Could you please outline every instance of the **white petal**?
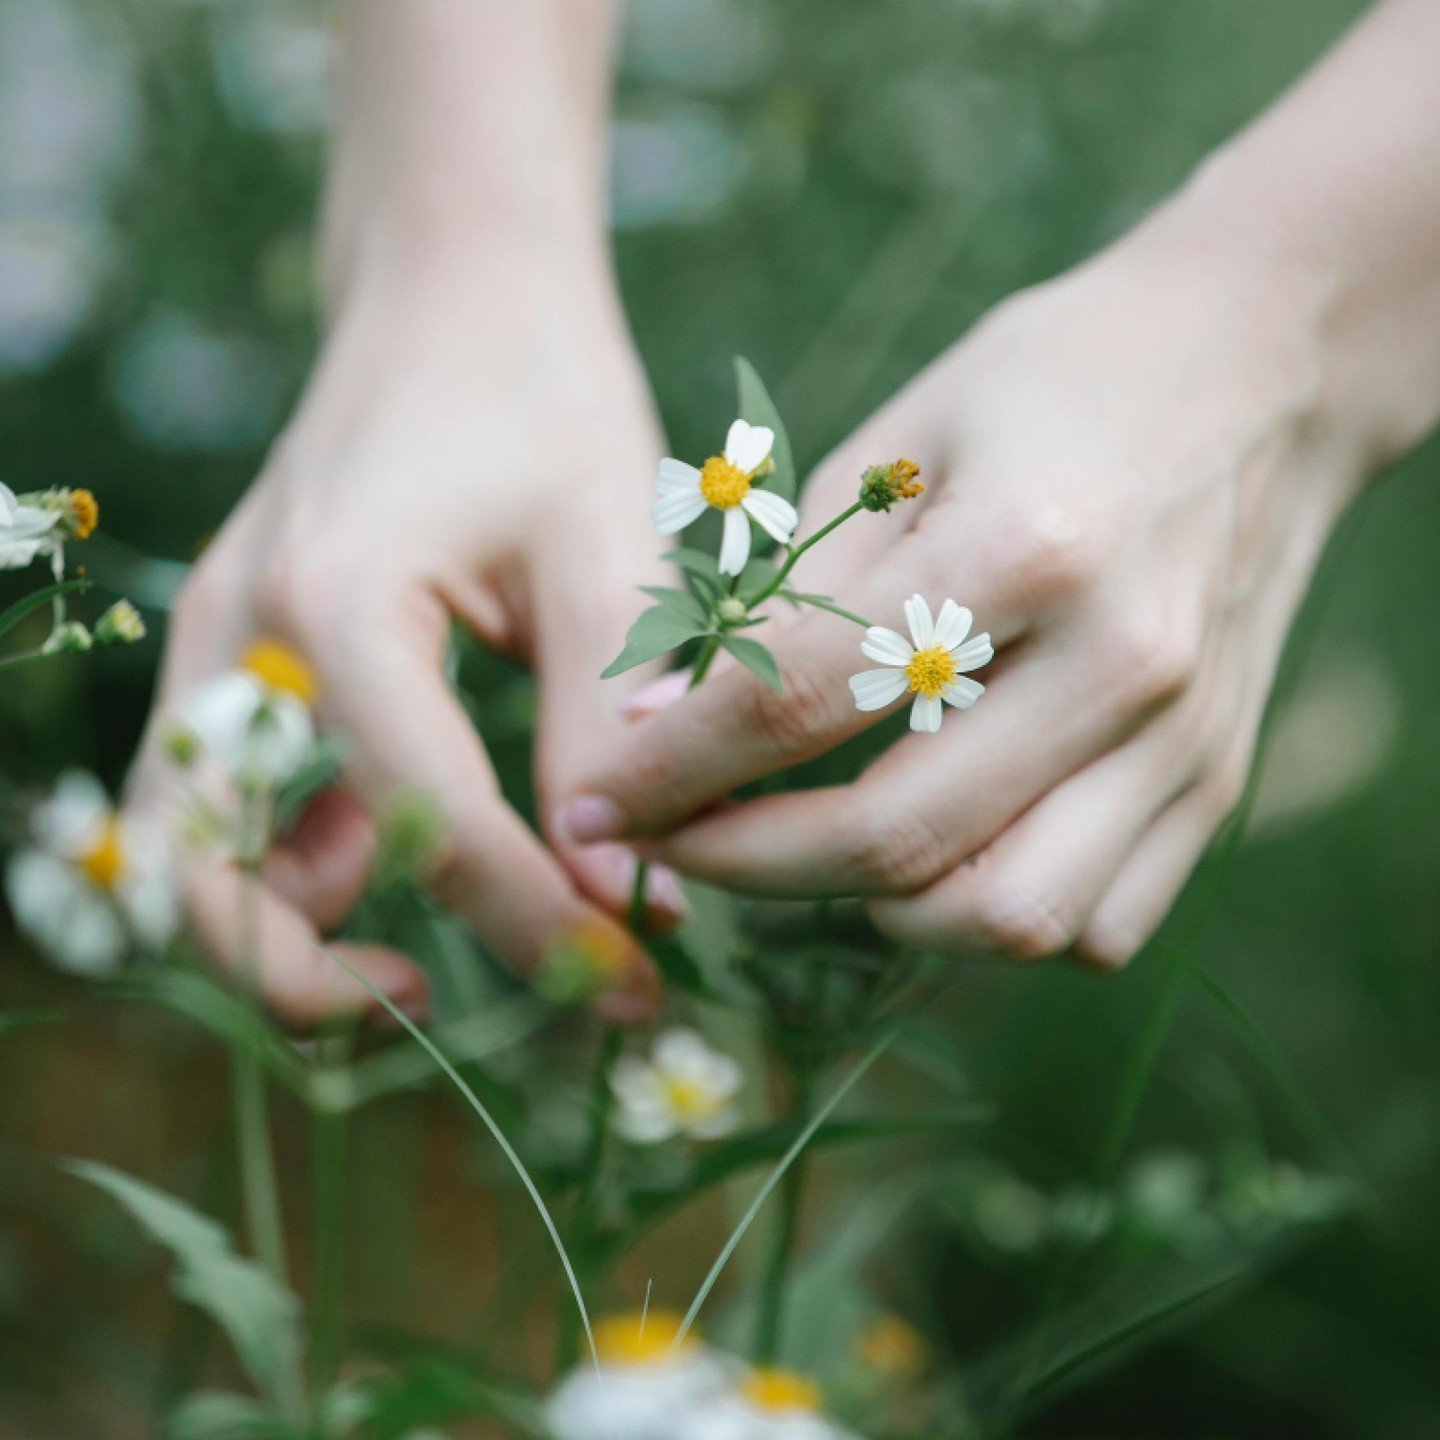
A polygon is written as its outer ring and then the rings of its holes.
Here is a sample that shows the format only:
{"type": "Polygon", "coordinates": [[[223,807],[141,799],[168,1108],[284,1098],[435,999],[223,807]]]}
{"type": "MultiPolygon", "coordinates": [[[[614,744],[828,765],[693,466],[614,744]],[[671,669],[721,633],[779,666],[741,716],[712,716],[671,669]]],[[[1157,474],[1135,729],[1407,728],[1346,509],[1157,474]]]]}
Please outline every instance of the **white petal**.
{"type": "Polygon", "coordinates": [[[101,782],[94,776],[79,770],[70,770],[61,775],[50,798],[35,810],[31,823],[37,841],[51,853],[72,859],[77,858],[98,841],[111,813],[109,798],[101,782]]]}
{"type": "Polygon", "coordinates": [[[725,443],[724,456],[732,464],[747,474],[752,473],[759,468],[770,454],[774,443],[774,432],[767,427],[750,425],[743,420],[737,419],[730,427],[725,443]]]}
{"type": "Polygon", "coordinates": [[[665,458],[660,461],[657,477],[657,489],[662,493],[698,489],[702,473],[696,468],[677,459],[665,458]]]}
{"type": "Polygon", "coordinates": [[[849,684],[858,709],[868,712],[883,709],[905,693],[908,683],[904,671],[887,668],[858,673],[850,678],[849,684]]]}
{"type": "Polygon", "coordinates": [[[724,529],[718,568],[723,575],[738,575],[744,570],[749,558],[751,545],[750,521],[744,510],[737,506],[724,512],[724,529]]]}
{"type": "Polygon", "coordinates": [[[663,495],[653,503],[651,513],[659,535],[670,535],[684,529],[701,515],[707,507],[705,499],[697,489],[691,492],[677,492],[663,495]]]}
{"type": "Polygon", "coordinates": [[[939,698],[918,694],[911,709],[910,728],[914,731],[925,733],[936,733],[940,728],[943,711],[942,703],[939,698]]]}
{"type": "Polygon", "coordinates": [[[739,1126],[742,1118],[738,1109],[731,1106],[723,1106],[710,1115],[705,1116],[689,1125],[689,1133],[696,1139],[717,1139],[734,1132],[739,1126]]]}
{"type": "Polygon", "coordinates": [[[912,645],[896,632],[885,627],[876,626],[868,629],[861,647],[862,652],[866,657],[884,665],[907,666],[915,653],[912,645]]]}
{"type": "Polygon", "coordinates": [[[615,1121],[616,1128],[623,1137],[635,1144],[656,1144],[672,1138],[680,1131],[675,1119],[668,1111],[644,1109],[623,1105],[618,1110],[615,1121]]]}
{"type": "Polygon", "coordinates": [[[793,505],[784,498],[769,491],[752,489],[741,503],[741,507],[779,544],[789,544],[798,524],[798,513],[793,505]]]}
{"type": "Polygon", "coordinates": [[[7,526],[13,518],[15,513],[17,502],[15,494],[4,482],[0,480],[0,527],[7,526]]]}
{"type": "Polygon", "coordinates": [[[948,597],[944,602],[935,623],[934,643],[948,650],[953,650],[963,642],[969,633],[973,620],[972,612],[968,608],[960,606],[948,597]]]}
{"type": "Polygon", "coordinates": [[[914,645],[917,650],[924,649],[933,644],[934,622],[928,605],[922,596],[916,594],[905,602],[904,610],[914,645]]]}
{"type": "Polygon", "coordinates": [[[942,698],[945,702],[959,709],[967,709],[975,703],[985,691],[985,686],[964,676],[958,676],[945,691],[942,698]]]}
{"type": "Polygon", "coordinates": [[[990,662],[994,656],[994,650],[989,633],[982,633],[973,637],[952,653],[957,669],[962,672],[976,669],[990,662]]]}
{"type": "Polygon", "coordinates": [[[655,1040],[652,1050],[653,1064],[662,1071],[680,1074],[689,1077],[704,1069],[714,1052],[699,1033],[688,1027],[677,1027],[665,1031],[655,1040]]]}
{"type": "Polygon", "coordinates": [[[61,520],[61,511],[44,509],[28,504],[18,504],[6,522],[3,533],[5,540],[31,540],[49,536],[61,520]]]}

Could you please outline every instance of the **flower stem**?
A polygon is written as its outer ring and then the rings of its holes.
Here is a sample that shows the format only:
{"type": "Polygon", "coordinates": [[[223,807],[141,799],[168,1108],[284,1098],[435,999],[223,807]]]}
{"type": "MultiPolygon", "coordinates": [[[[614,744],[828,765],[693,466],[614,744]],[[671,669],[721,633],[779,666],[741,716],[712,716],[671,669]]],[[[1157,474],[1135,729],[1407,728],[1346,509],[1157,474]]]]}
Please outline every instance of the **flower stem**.
{"type": "Polygon", "coordinates": [[[790,547],[787,558],[772,582],[749,601],[749,608],[753,609],[779,591],[802,556],[816,544],[865,508],[858,500],[800,544],[790,547]]]}
{"type": "MultiPolygon", "coordinates": [[[[312,1163],[312,1233],[313,1275],[311,1289],[311,1370],[315,1394],[323,1393],[333,1380],[343,1349],[343,1239],[348,1111],[333,1106],[315,1105],[311,1111],[312,1163]]],[[[348,1063],[351,1037],[347,1032],[321,1042],[333,1053],[329,1063],[342,1067],[348,1063]]]]}

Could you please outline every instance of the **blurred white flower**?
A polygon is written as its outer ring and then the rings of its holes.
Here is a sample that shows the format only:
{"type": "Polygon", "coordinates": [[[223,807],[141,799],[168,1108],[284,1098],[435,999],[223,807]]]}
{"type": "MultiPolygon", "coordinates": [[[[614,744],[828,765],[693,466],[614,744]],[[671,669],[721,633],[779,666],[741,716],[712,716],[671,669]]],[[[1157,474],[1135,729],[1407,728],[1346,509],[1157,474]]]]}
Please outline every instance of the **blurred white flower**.
{"type": "Polygon", "coordinates": [[[0,569],[24,568],[42,554],[52,555],[58,543],[55,533],[61,517],[59,512],[19,503],[12,490],[0,483],[0,569]]]}
{"type": "Polygon", "coordinates": [[[734,1103],[744,1083],[741,1069],[732,1058],[712,1048],[693,1030],[677,1027],[656,1038],[649,1061],[623,1056],[615,1066],[611,1084],[618,1103],[617,1130],[634,1143],[657,1143],[682,1135],[697,1139],[713,1139],[734,1130],[741,1119],[734,1103]]]}
{"type": "Polygon", "coordinates": [[[798,513],[790,502],[775,493],[752,488],[769,459],[774,442],[773,430],[737,419],[730,427],[722,454],[708,459],[701,470],[671,457],[661,460],[657,478],[658,497],[651,508],[658,534],[673,535],[695,521],[709,506],[724,513],[724,532],[718,567],[723,574],[740,575],[749,560],[751,545],[751,518],[779,543],[788,545],[798,522],[798,513]]]}
{"type": "Polygon", "coordinates": [[[187,315],[164,313],[147,319],[122,342],[115,356],[112,381],[116,401],[130,423],[149,443],[167,451],[222,451],[256,444],[267,436],[281,401],[283,383],[271,350],[257,339],[208,331],[187,315]]]}
{"type": "Polygon", "coordinates": [[[821,1397],[817,1386],[804,1377],[783,1370],[763,1369],[753,1372],[736,1390],[693,1412],[679,1417],[669,1433],[673,1440],[852,1440],[850,1434],[820,1413],[821,1397]]]}
{"type": "Polygon", "coordinates": [[[584,1364],[563,1379],[545,1404],[545,1423],[557,1440],[675,1440],[684,1415],[724,1394],[731,1383],[727,1367],[691,1335],[676,1347],[681,1321],[677,1314],[653,1312],[610,1318],[595,1326],[596,1347],[601,1369],[584,1364]]]}
{"type": "Polygon", "coordinates": [[[870,627],[860,648],[868,658],[881,662],[885,668],[857,673],[849,681],[857,708],[863,711],[881,710],[908,692],[915,695],[910,722],[912,731],[933,733],[939,730],[943,711],[942,702],[962,709],[971,707],[984,692],[984,686],[965,675],[991,661],[994,653],[988,632],[968,638],[973,619],[971,612],[947,597],[936,620],[925,601],[918,593],[905,602],[905,612],[913,643],[886,627],[870,627]]]}
{"type": "Polygon", "coordinates": [[[30,819],[34,844],[12,856],[6,871],[6,894],[17,922],[64,970],[91,976],[112,973],[124,959],[132,938],[148,948],[160,948],[173,936],[178,920],[178,905],[164,830],[114,811],[98,779],[74,770],[62,776],[49,800],[38,806],[30,819]]]}
{"type": "Polygon", "coordinates": [[[170,750],[181,758],[194,758],[197,754],[217,763],[228,778],[245,788],[274,789],[293,777],[314,749],[316,737],[312,708],[318,690],[312,669],[297,655],[279,642],[261,640],[250,646],[235,669],[212,678],[182,700],[173,717],[170,750]]]}
{"type": "Polygon", "coordinates": [[[247,125],[275,132],[301,134],[320,130],[326,123],[330,110],[333,38],[326,15],[305,8],[285,13],[273,7],[228,7],[214,30],[214,55],[221,93],[235,116],[247,125]]]}
{"type": "Polygon", "coordinates": [[[31,207],[0,217],[0,372],[19,373],[37,370],[54,360],[82,329],[94,308],[105,272],[107,234],[102,224],[93,218],[51,207],[31,207]]]}

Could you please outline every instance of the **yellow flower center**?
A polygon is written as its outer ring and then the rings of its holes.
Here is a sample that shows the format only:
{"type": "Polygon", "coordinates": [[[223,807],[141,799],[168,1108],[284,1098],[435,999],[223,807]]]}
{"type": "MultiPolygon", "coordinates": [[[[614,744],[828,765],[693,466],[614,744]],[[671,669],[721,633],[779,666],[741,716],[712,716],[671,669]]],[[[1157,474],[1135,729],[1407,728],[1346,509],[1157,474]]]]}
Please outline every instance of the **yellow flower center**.
{"type": "Polygon", "coordinates": [[[596,979],[608,985],[618,985],[630,978],[634,960],[633,952],[621,930],[617,927],[589,919],[575,926],[565,938],[566,947],[596,979]]]}
{"type": "Polygon", "coordinates": [[[307,662],[287,646],[277,641],[265,639],[254,642],[239,659],[241,668],[253,675],[271,689],[292,695],[308,707],[313,705],[318,695],[318,683],[314,672],[307,662]]]}
{"type": "Polygon", "coordinates": [[[85,489],[76,489],[71,492],[69,499],[71,518],[75,539],[86,540],[97,528],[99,517],[98,503],[92,493],[85,489]]]}
{"type": "Polygon", "coordinates": [[[933,699],[942,696],[956,678],[958,673],[955,661],[949,651],[939,646],[932,646],[916,652],[906,667],[906,674],[909,690],[933,699]]]}
{"type": "Polygon", "coordinates": [[[919,1374],[926,1368],[929,1356],[928,1346],[922,1336],[906,1321],[895,1315],[883,1315],[871,1322],[858,1337],[857,1350],[863,1363],[873,1369],[889,1375],[912,1376],[919,1374]]]}
{"type": "MultiPolygon", "coordinates": [[[[607,1318],[596,1324],[594,1334],[596,1348],[601,1364],[621,1366],[646,1366],[663,1361],[677,1348],[675,1343],[683,1322],[680,1315],[674,1312],[652,1310],[646,1315],[639,1312],[607,1318]]],[[[692,1330],[679,1345],[678,1354],[696,1346],[697,1338],[692,1330]]]]}
{"type": "Polygon", "coordinates": [[[80,870],[93,885],[107,891],[112,890],[123,875],[127,864],[122,834],[118,820],[113,816],[107,819],[97,840],[76,860],[80,870]]]}
{"type": "Polygon", "coordinates": [[[751,476],[740,469],[723,456],[715,456],[707,460],[701,472],[700,490],[708,504],[718,509],[729,510],[739,505],[749,493],[751,486],[751,476]]]}
{"type": "Polygon", "coordinates": [[[667,1075],[662,1077],[661,1084],[667,1103],[676,1117],[686,1123],[705,1119],[713,1115],[719,1107],[719,1103],[714,1095],[704,1087],[694,1081],[680,1077],[667,1075]]]}
{"type": "Polygon", "coordinates": [[[765,1411],[819,1411],[821,1402],[820,1391],[813,1381],[792,1372],[778,1369],[761,1368],[753,1372],[741,1387],[743,1395],[756,1407],[765,1411]]]}

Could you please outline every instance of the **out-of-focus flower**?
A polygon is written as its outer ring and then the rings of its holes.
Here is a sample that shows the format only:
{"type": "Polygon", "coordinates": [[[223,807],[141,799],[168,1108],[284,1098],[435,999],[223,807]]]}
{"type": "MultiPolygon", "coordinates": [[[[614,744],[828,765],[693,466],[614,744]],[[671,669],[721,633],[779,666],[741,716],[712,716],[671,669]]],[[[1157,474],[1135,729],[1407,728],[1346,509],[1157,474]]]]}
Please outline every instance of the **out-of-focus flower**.
{"type": "Polygon", "coordinates": [[[121,964],[132,938],[148,948],[161,948],[174,934],[179,911],[164,831],[114,811],[98,779],[79,771],[63,774],[50,799],[36,808],[31,820],[33,844],[13,856],[6,870],[6,893],[17,923],[65,970],[91,976],[111,973],[121,964]]]}
{"type": "Polygon", "coordinates": [[[112,380],[116,402],[133,427],[151,444],[166,451],[226,451],[257,443],[267,436],[283,396],[284,378],[269,347],[252,337],[208,331],[187,315],[168,313],[151,316],[122,342],[115,357],[112,380]]]}
{"type": "Polygon", "coordinates": [[[600,1370],[583,1364],[562,1380],[545,1405],[545,1422],[557,1440],[676,1440],[683,1416],[723,1395],[732,1381],[728,1368],[691,1333],[677,1346],[682,1318],[669,1312],[652,1311],[647,1314],[622,1315],[602,1321],[594,1329],[600,1370]]]}
{"type": "Polygon", "coordinates": [[[916,1328],[898,1315],[886,1313],[875,1317],[861,1331],[856,1339],[856,1354],[862,1365],[889,1379],[912,1379],[926,1371],[930,1362],[930,1347],[916,1328]]]}
{"type": "Polygon", "coordinates": [[[563,935],[546,954],[536,978],[536,988],[545,998],[558,1005],[583,1003],[605,992],[624,986],[634,976],[635,949],[619,926],[591,920],[580,923],[563,935]]]}
{"type": "Polygon", "coordinates": [[[920,467],[914,462],[903,458],[886,465],[868,467],[863,473],[859,493],[859,501],[868,510],[875,512],[888,512],[893,505],[902,501],[918,497],[926,488],[919,479],[920,467]]]}
{"type": "Polygon", "coordinates": [[[94,629],[94,637],[97,643],[108,646],[134,644],[144,639],[147,632],[144,620],[134,605],[127,599],[120,599],[112,604],[101,616],[94,629]]]}
{"type": "Polygon", "coordinates": [[[259,640],[243,654],[237,667],[206,682],[181,702],[172,721],[168,750],[177,761],[211,757],[243,789],[274,789],[293,777],[313,751],[316,737],[312,708],[317,695],[317,681],[309,665],[291,649],[273,640],[259,640]]]}
{"type": "Polygon", "coordinates": [[[912,731],[935,733],[940,727],[944,704],[967,709],[983,694],[985,687],[965,674],[990,662],[994,653],[988,632],[968,638],[973,618],[969,610],[946,598],[938,618],[933,618],[925,600],[918,593],[905,603],[905,612],[913,643],[886,627],[870,627],[860,649],[867,657],[880,662],[885,668],[862,672],[851,677],[850,684],[857,708],[863,711],[881,710],[908,692],[915,695],[910,722],[912,731]]]}
{"type": "Polygon", "coordinates": [[[712,1048],[693,1030],[678,1027],[663,1034],[655,1040],[649,1061],[623,1056],[615,1067],[612,1084],[618,1103],[616,1127],[627,1139],[640,1144],[658,1143],[681,1135],[696,1139],[712,1139],[733,1131],[739,1123],[739,1113],[734,1103],[744,1083],[741,1069],[732,1058],[712,1048]]]}
{"type": "Polygon", "coordinates": [[[54,627],[42,646],[44,654],[86,653],[94,646],[94,638],[90,630],[82,623],[74,620],[61,622],[54,627]]]}
{"type": "Polygon", "coordinates": [[[751,544],[751,518],[778,543],[789,544],[798,523],[798,513],[790,502],[775,493],[752,488],[770,459],[775,437],[773,430],[737,419],[729,429],[722,454],[709,458],[701,470],[671,457],[661,461],[657,478],[658,497],[652,507],[652,516],[660,535],[673,535],[695,521],[708,508],[718,509],[724,516],[724,530],[719,562],[720,572],[729,575],[740,575],[749,559],[751,544]]]}
{"type": "Polygon", "coordinates": [[[807,1378],[785,1370],[761,1369],[750,1374],[736,1390],[689,1416],[681,1416],[671,1433],[675,1440],[850,1440],[850,1434],[822,1414],[820,1388],[807,1378]]]}
{"type": "Polygon", "coordinates": [[[0,486],[0,569],[24,568],[41,555],[53,556],[57,543],[55,532],[60,520],[58,512],[22,502],[6,487],[0,486]]]}

